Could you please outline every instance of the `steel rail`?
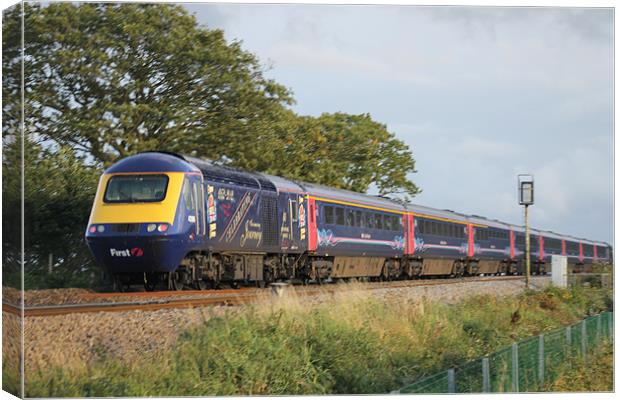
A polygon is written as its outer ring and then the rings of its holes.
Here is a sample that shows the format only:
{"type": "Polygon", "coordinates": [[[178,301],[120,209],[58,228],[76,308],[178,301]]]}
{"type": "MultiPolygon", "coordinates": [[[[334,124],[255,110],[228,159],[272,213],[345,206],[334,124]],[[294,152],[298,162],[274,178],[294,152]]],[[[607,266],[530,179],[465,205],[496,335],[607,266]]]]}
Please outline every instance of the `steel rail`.
{"type": "MultiPolygon", "coordinates": [[[[248,304],[260,297],[268,298],[270,289],[261,289],[246,288],[249,290],[213,291],[161,292],[175,294],[179,296],[200,294],[204,297],[158,299],[150,301],[128,301],[118,302],[84,303],[26,306],[24,310],[24,317],[33,317],[48,316],[95,312],[151,311],[164,309],[179,308],[188,308],[219,305],[226,306],[248,304]]],[[[445,279],[378,282],[371,283],[362,290],[375,290],[411,287],[437,286],[464,283],[474,283],[478,282],[523,280],[523,276],[504,276],[500,277],[472,277],[445,279]]],[[[296,295],[308,296],[335,293],[349,289],[340,284],[326,284],[309,287],[289,287],[296,295]]],[[[3,300],[3,312],[19,315],[21,311],[21,307],[3,300]]],[[[145,297],[144,293],[152,294],[157,292],[135,292],[136,297],[145,297]]],[[[118,297],[117,295],[127,295],[131,293],[107,293],[113,297],[118,297]]],[[[98,293],[96,297],[104,297],[105,293],[98,293]]]]}

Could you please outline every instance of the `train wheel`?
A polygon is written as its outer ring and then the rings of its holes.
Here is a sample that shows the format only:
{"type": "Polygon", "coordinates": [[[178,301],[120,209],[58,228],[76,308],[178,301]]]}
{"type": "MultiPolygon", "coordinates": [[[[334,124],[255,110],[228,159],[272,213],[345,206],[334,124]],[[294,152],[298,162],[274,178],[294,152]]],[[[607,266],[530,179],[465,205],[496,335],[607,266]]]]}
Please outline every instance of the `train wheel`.
{"type": "Polygon", "coordinates": [[[168,289],[171,290],[179,291],[183,290],[184,286],[180,279],[179,273],[175,271],[176,272],[172,272],[168,273],[168,289]]]}
{"type": "Polygon", "coordinates": [[[207,290],[213,288],[213,286],[212,282],[209,282],[202,279],[200,279],[194,282],[194,288],[197,290],[207,290]]]}
{"type": "Polygon", "coordinates": [[[154,274],[150,274],[145,272],[144,275],[144,287],[146,291],[151,292],[149,291],[153,291],[156,289],[159,282],[159,278],[158,276],[154,274]]]}
{"type": "Polygon", "coordinates": [[[116,275],[115,275],[113,279],[113,290],[119,292],[125,292],[129,291],[130,287],[130,285],[128,281],[124,281],[120,276],[116,275]]]}

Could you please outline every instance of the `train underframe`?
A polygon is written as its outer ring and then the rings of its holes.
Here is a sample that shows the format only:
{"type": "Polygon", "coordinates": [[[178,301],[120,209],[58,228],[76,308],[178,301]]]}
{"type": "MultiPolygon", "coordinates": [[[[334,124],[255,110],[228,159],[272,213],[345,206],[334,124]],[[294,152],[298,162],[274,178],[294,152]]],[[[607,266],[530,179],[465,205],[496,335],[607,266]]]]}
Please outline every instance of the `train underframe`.
{"type": "MultiPolygon", "coordinates": [[[[487,275],[516,275],[523,274],[523,262],[509,259],[497,260],[482,260],[475,258],[463,258],[457,259],[425,257],[370,257],[320,256],[309,254],[221,253],[207,253],[190,253],[175,271],[169,273],[161,272],[147,272],[140,275],[117,275],[113,277],[115,290],[122,291],[128,289],[129,285],[142,282],[146,290],[167,289],[172,290],[195,289],[201,290],[217,288],[224,284],[234,287],[253,285],[261,287],[276,281],[295,281],[303,283],[313,282],[362,280],[381,281],[426,278],[455,277],[487,275]]],[[[532,263],[532,275],[547,274],[545,263],[532,263]]]]}

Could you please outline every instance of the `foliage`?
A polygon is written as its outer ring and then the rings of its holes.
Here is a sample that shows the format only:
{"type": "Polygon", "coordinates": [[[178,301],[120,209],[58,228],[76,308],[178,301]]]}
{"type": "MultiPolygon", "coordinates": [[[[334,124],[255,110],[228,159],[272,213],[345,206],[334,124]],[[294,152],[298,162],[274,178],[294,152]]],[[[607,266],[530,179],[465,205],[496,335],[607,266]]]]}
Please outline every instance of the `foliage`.
{"type": "Polygon", "coordinates": [[[294,120],[284,128],[279,129],[280,139],[284,146],[275,147],[268,162],[257,167],[273,174],[365,193],[373,184],[381,195],[393,195],[407,201],[419,192],[419,188],[407,178],[407,174],[415,172],[415,162],[411,156],[409,148],[388,131],[386,126],[373,120],[369,114],[353,115],[341,113],[329,114],[325,113],[317,118],[307,117],[290,117],[294,120]]]}
{"type": "Polygon", "coordinates": [[[31,397],[64,396],[96,396],[267,395],[373,393],[386,393],[411,382],[498,349],[511,343],[577,321],[588,312],[590,305],[603,305],[610,292],[590,289],[583,292],[554,289],[548,289],[540,293],[530,293],[516,297],[476,296],[452,306],[424,300],[416,303],[386,302],[370,298],[365,291],[348,291],[334,295],[334,300],[311,306],[306,299],[293,296],[208,320],[182,334],[175,347],[152,359],[129,363],[108,359],[91,364],[85,369],[69,370],[61,367],[28,373],[27,395],[31,397]],[[560,301],[554,310],[539,306],[546,296],[560,297],[560,301]],[[516,324],[511,319],[512,310],[522,306],[523,316],[516,324]]]}
{"type": "MultiPolygon", "coordinates": [[[[265,77],[255,56],[243,50],[237,41],[227,45],[222,30],[201,29],[193,16],[188,15],[183,7],[168,5],[89,3],[79,5],[68,3],[52,3],[44,7],[27,3],[25,14],[26,46],[26,101],[32,109],[27,116],[27,126],[34,132],[64,145],[69,145],[92,155],[95,160],[108,164],[121,157],[151,149],[184,150],[191,149],[199,154],[207,154],[216,159],[222,156],[232,157],[253,152],[249,142],[236,140],[252,136],[260,140],[276,112],[291,101],[288,90],[265,77]]],[[[20,90],[14,85],[10,91],[20,90]]]]}
{"type": "MultiPolygon", "coordinates": [[[[26,139],[25,144],[24,195],[25,289],[72,286],[90,286],[96,273],[83,238],[98,177],[96,169],[85,166],[82,158],[72,149],[64,147],[54,150],[26,139]],[[52,254],[53,274],[48,271],[50,254],[52,254]]],[[[19,285],[20,275],[19,256],[20,251],[21,201],[20,143],[10,135],[3,139],[3,222],[3,270],[5,274],[5,284],[19,285]]]]}
{"type": "Polygon", "coordinates": [[[613,391],[614,365],[613,342],[606,342],[597,347],[585,363],[582,358],[578,357],[560,366],[561,369],[558,377],[544,388],[545,392],[595,392],[604,391],[609,392],[613,391]]]}

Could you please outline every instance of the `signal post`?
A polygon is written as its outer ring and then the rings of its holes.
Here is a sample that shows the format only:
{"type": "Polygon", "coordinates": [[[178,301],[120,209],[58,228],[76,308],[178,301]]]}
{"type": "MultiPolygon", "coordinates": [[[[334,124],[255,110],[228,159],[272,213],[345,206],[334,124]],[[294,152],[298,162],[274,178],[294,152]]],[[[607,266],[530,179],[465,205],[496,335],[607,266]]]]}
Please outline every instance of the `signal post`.
{"type": "Polygon", "coordinates": [[[533,175],[527,174],[519,174],[518,178],[519,204],[524,206],[525,222],[525,260],[526,264],[525,279],[526,288],[529,288],[531,268],[530,263],[531,263],[530,254],[530,243],[528,209],[529,206],[534,204],[534,180],[533,175]]]}

